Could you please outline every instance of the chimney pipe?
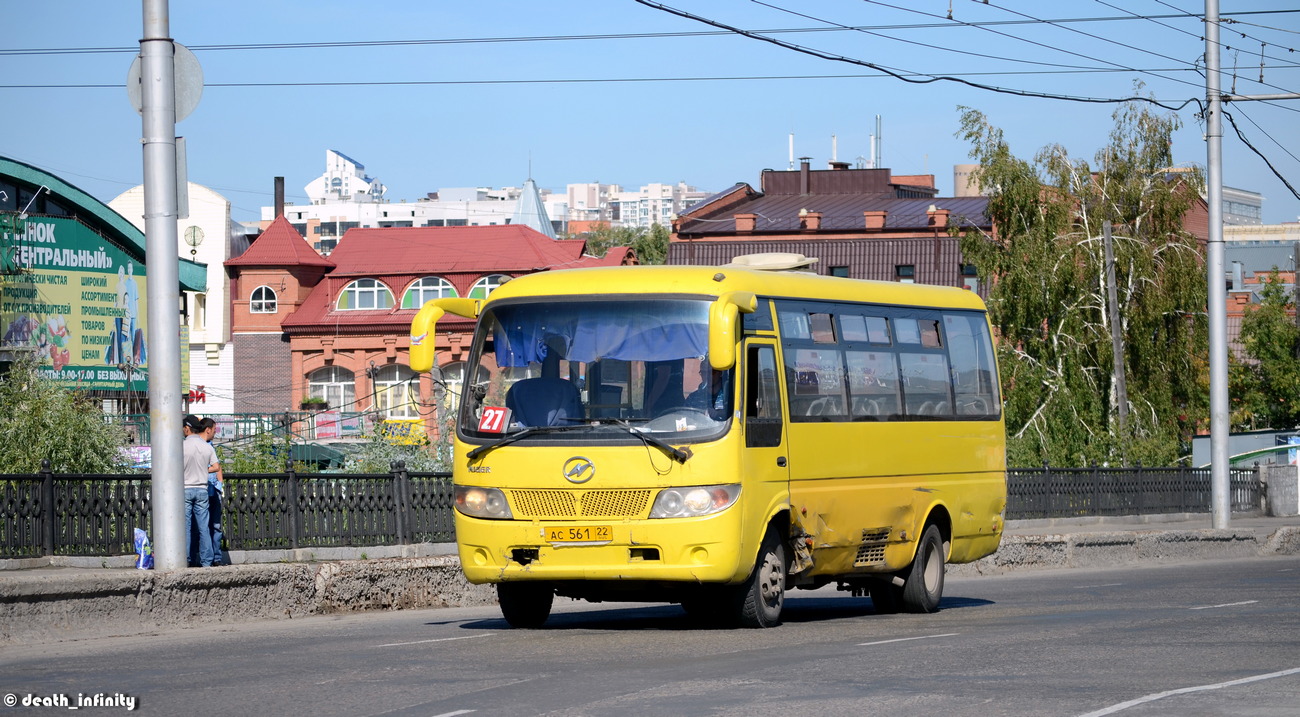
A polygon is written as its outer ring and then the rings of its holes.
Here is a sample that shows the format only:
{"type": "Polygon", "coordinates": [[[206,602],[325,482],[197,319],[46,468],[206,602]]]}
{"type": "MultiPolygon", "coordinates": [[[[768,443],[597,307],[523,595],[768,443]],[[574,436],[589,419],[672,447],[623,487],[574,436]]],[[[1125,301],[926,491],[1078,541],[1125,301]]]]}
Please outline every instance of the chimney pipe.
{"type": "Polygon", "coordinates": [[[800,193],[807,195],[810,191],[810,157],[800,157],[800,193]]]}
{"type": "Polygon", "coordinates": [[[283,216],[285,203],[284,192],[284,177],[279,176],[274,178],[274,204],[275,214],[274,219],[283,216]]]}

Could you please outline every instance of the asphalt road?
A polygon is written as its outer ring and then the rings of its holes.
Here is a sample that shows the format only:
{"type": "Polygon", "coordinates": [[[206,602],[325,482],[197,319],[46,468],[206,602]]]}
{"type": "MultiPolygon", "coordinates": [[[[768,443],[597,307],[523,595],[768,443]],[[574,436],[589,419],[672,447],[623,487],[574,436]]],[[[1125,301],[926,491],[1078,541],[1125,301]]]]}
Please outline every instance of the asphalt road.
{"type": "MultiPolygon", "coordinates": [[[[578,603],[560,599],[546,630],[510,630],[494,608],[462,608],[378,613],[178,630],[162,634],[0,648],[0,698],[33,696],[76,704],[82,699],[134,700],[135,712],[154,715],[312,714],[317,715],[593,715],[1061,715],[1225,715],[1263,717],[1300,715],[1300,556],[1119,569],[1025,572],[993,577],[949,578],[941,611],[931,615],[875,615],[869,600],[827,590],[791,594],[782,627],[766,630],[714,630],[691,623],[677,606],[578,603]]],[[[52,708],[19,706],[0,714],[49,714],[52,708]]],[[[122,714],[126,707],[91,709],[94,714],[122,714]]]]}

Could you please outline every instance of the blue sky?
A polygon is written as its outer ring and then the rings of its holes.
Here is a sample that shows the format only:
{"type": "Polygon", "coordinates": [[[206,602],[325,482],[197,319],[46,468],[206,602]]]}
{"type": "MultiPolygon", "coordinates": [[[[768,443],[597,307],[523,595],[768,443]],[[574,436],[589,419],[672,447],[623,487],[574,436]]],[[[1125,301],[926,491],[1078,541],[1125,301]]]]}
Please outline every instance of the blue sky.
{"type": "MultiPolygon", "coordinates": [[[[681,181],[710,191],[757,180],[761,169],[786,167],[790,132],[795,134],[795,153],[824,168],[836,136],[840,161],[869,155],[876,114],[883,118],[882,162],[896,174],[933,173],[943,196],[952,193],[952,165],[968,161],[969,147],[956,137],[960,105],[982,110],[1024,159],[1051,143],[1089,161],[1106,143],[1116,105],[1016,96],[943,81],[912,85],[867,67],[804,54],[626,0],[307,2],[171,2],[171,35],[196,51],[207,85],[196,111],[177,126],[188,142],[189,177],[228,196],[236,220],[252,220],[271,199],[273,176],[285,176],[290,201],[306,201],[302,188],[323,171],[325,149],[336,149],[361,162],[389,188],[389,200],[413,200],[444,187],[521,185],[530,173],[540,186],[562,191],[567,183],[595,181],[625,185],[681,181]],[[342,47],[285,48],[296,43],[353,43],[342,47]]],[[[948,76],[1011,90],[1094,98],[1128,98],[1139,79],[1148,94],[1173,107],[1204,96],[1204,81],[1194,67],[1205,48],[1198,19],[1205,5],[1187,0],[1070,0],[1059,2],[944,0],[664,0],[670,7],[812,50],[912,73],[948,76]]],[[[106,201],[142,179],[139,117],[129,104],[123,84],[142,33],[141,3],[94,0],[41,0],[8,15],[0,98],[6,108],[0,153],[51,171],[106,201]]],[[[1222,65],[1235,72],[1237,94],[1300,92],[1300,12],[1287,0],[1221,1],[1220,13],[1237,21],[1223,29],[1222,65]]],[[[1293,186],[1300,187],[1300,101],[1235,103],[1228,108],[1247,138],[1293,186]]],[[[1224,184],[1263,192],[1265,222],[1297,221],[1300,202],[1225,122],[1224,184]]],[[[1184,125],[1173,141],[1176,162],[1205,164],[1206,152],[1194,102],[1177,112],[1184,125]]]]}

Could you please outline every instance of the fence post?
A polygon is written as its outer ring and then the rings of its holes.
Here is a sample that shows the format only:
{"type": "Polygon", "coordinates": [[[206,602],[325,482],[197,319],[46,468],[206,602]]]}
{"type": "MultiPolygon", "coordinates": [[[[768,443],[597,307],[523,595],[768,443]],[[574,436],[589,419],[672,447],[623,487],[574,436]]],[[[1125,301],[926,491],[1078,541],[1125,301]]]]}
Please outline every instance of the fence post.
{"type": "Polygon", "coordinates": [[[292,459],[286,459],[286,469],[290,509],[289,521],[290,543],[290,549],[298,550],[302,529],[302,517],[301,494],[298,475],[295,470],[292,459]]]}
{"type": "Polygon", "coordinates": [[[407,475],[405,462],[401,460],[392,460],[390,464],[394,502],[397,541],[400,546],[411,542],[407,510],[408,505],[407,482],[407,475]]]}
{"type": "Polygon", "coordinates": [[[1139,461],[1134,464],[1136,471],[1136,475],[1138,483],[1137,508],[1137,515],[1144,515],[1146,506],[1146,495],[1148,488],[1154,487],[1154,480],[1147,480],[1142,463],[1139,461]]]}
{"type": "Polygon", "coordinates": [[[1036,516],[1041,518],[1053,517],[1053,512],[1056,508],[1056,499],[1053,490],[1049,463],[1044,460],[1041,487],[1043,490],[1042,494],[1038,496],[1037,505],[1038,510],[1044,514],[1036,516]]]}
{"type": "Polygon", "coordinates": [[[43,555],[50,556],[54,555],[55,524],[57,519],[54,496],[54,480],[51,463],[48,459],[42,459],[40,472],[41,478],[41,517],[42,535],[41,535],[43,555]]]}
{"type": "Polygon", "coordinates": [[[1101,511],[1102,499],[1100,468],[1098,464],[1094,461],[1091,466],[1092,470],[1092,498],[1091,515],[1104,515],[1101,511]]]}
{"type": "Polygon", "coordinates": [[[1270,515],[1268,502],[1267,483],[1264,473],[1264,467],[1257,462],[1255,465],[1255,474],[1254,478],[1256,487],[1257,497],[1257,503],[1256,507],[1261,511],[1261,515],[1270,515]]]}

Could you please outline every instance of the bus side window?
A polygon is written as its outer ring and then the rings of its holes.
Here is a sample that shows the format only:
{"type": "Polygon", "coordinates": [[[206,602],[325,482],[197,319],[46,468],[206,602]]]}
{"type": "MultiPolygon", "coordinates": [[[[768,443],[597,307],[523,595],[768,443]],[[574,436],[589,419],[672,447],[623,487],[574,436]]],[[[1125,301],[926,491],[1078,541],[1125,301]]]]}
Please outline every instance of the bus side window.
{"type": "Polygon", "coordinates": [[[955,402],[955,411],[958,416],[968,419],[996,419],[1000,414],[1000,404],[992,344],[986,322],[982,315],[944,314],[945,331],[948,337],[955,402]]]}
{"type": "Polygon", "coordinates": [[[745,431],[747,447],[774,447],[782,444],[782,412],[778,382],[780,378],[772,345],[750,346],[747,353],[745,395],[745,431]]]}

